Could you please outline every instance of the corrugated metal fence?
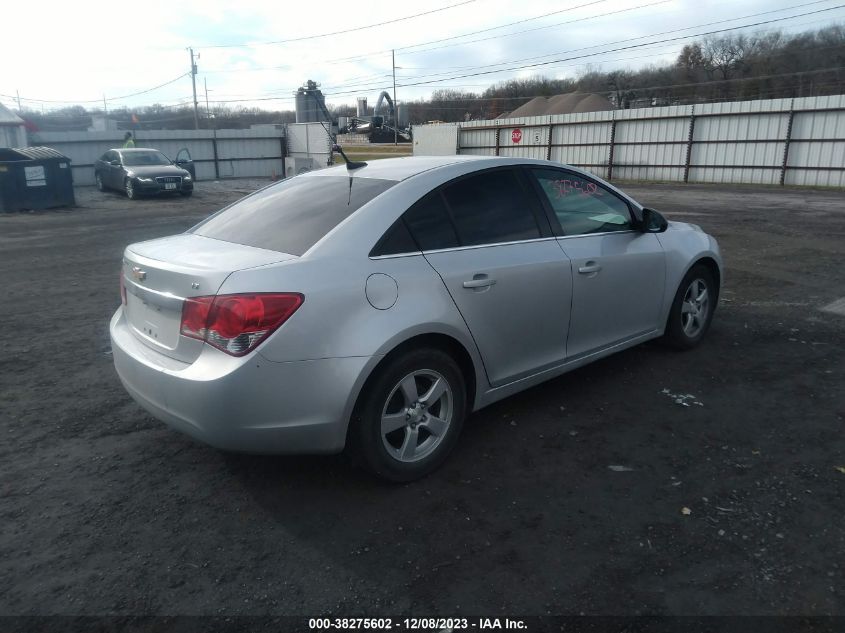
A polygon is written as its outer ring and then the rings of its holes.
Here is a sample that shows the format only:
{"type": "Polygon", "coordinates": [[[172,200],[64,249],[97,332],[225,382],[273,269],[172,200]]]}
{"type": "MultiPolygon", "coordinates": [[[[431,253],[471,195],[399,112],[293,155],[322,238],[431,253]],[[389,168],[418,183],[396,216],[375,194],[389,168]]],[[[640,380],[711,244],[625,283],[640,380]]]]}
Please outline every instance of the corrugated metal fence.
{"type": "MultiPolygon", "coordinates": [[[[264,128],[252,130],[172,130],[138,131],[136,141],[138,147],[153,147],[162,151],[172,160],[182,147],[188,149],[194,161],[198,180],[205,180],[232,177],[259,177],[284,176],[284,158],[286,154],[285,129],[264,128]]],[[[30,136],[29,145],[42,145],[51,147],[71,158],[75,185],[94,185],[93,164],[106,150],[122,146],[123,132],[105,131],[86,131],[82,132],[39,132],[30,136]]]]}
{"type": "Polygon", "coordinates": [[[414,153],[421,155],[458,153],[525,157],[551,160],[581,167],[607,179],[694,182],[773,184],[845,187],[845,95],[821,97],[716,103],[470,122],[448,125],[459,128],[456,135],[444,125],[414,126],[414,153]]]}

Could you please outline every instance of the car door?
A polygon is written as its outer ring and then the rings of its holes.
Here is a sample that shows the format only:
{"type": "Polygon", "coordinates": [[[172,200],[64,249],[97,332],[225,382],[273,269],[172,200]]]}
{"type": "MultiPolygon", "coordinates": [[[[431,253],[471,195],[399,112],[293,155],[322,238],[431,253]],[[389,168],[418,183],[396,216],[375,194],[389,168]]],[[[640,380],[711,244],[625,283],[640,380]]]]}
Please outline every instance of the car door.
{"type": "Polygon", "coordinates": [[[178,152],[174,161],[174,164],[187,171],[191,174],[192,179],[196,180],[195,166],[188,148],[182,148],[178,152]]]}
{"type": "Polygon", "coordinates": [[[627,201],[599,182],[574,172],[549,168],[531,169],[554,228],[558,235],[558,244],[572,263],[572,305],[567,350],[568,358],[573,359],[654,331],[658,329],[665,284],[665,255],[656,234],[638,231],[637,222],[627,201]]]}
{"type": "Polygon", "coordinates": [[[110,163],[113,157],[113,152],[110,150],[105,152],[98,162],[96,169],[100,175],[102,181],[105,187],[111,187],[111,167],[110,163]]]}
{"type": "Polygon", "coordinates": [[[405,214],[407,225],[428,261],[441,277],[477,344],[491,385],[499,386],[561,363],[566,355],[566,342],[571,296],[571,274],[569,262],[557,245],[548,222],[526,175],[514,167],[486,171],[461,178],[428,195],[405,214]]]}
{"type": "Polygon", "coordinates": [[[109,160],[107,168],[108,179],[107,180],[109,186],[118,189],[123,189],[123,168],[121,158],[119,152],[113,150],[109,152],[109,160]]]}

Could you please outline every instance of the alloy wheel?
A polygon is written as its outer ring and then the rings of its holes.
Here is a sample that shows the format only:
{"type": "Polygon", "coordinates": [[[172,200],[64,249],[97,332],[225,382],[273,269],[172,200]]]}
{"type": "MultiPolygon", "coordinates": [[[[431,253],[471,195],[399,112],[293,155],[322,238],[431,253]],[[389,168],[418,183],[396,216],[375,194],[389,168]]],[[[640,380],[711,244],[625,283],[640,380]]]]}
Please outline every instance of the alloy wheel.
{"type": "Polygon", "coordinates": [[[686,291],[681,306],[681,315],[682,329],[687,337],[693,338],[699,334],[705,326],[709,315],[709,294],[708,287],[705,281],[700,278],[696,278],[691,282],[686,291]]]}
{"type": "Polygon", "coordinates": [[[394,386],[386,400],[381,416],[381,435],[384,446],[390,456],[398,461],[406,463],[419,461],[432,453],[442,442],[448,431],[454,415],[454,401],[451,386],[441,374],[433,370],[423,369],[408,374],[394,386]]]}

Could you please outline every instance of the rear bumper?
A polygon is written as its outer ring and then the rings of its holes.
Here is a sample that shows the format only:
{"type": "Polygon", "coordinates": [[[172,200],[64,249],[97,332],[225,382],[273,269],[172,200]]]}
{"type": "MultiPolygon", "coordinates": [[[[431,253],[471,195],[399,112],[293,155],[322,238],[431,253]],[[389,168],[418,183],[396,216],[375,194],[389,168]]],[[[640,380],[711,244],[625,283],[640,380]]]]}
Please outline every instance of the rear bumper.
{"type": "Polygon", "coordinates": [[[115,368],[122,383],[133,399],[152,415],[173,428],[217,448],[233,451],[268,454],[311,454],[340,452],[344,446],[348,419],[347,406],[359,377],[369,359],[365,357],[326,359],[280,363],[268,361],[255,352],[244,358],[234,358],[206,345],[197,360],[189,364],[171,359],[148,347],[138,340],[127,325],[121,306],[111,320],[110,332],[115,368]]]}

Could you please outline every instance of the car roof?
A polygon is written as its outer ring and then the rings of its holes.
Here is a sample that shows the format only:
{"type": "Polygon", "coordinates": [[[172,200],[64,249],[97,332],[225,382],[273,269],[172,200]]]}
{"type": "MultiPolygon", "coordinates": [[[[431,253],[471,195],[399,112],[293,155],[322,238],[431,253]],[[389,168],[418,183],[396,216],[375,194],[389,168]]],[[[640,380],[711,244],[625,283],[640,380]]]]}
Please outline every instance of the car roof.
{"type": "MultiPolygon", "coordinates": [[[[461,163],[488,161],[495,161],[497,157],[485,156],[461,155],[450,155],[448,156],[411,156],[373,160],[365,166],[351,171],[354,177],[401,181],[421,173],[431,170],[461,163]]],[[[344,164],[329,168],[316,170],[302,175],[307,177],[347,176],[349,173],[344,164]]]]}

